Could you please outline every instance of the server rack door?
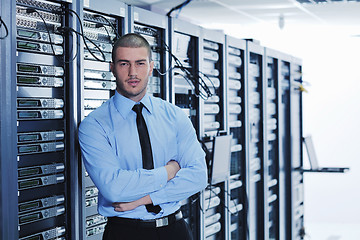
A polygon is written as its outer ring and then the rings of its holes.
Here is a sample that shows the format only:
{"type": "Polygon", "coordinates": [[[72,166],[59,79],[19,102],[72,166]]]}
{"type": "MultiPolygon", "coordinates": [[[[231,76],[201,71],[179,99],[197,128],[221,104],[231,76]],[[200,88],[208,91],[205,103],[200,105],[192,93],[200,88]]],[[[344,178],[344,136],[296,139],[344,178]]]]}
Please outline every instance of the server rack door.
{"type": "Polygon", "coordinates": [[[19,235],[20,239],[36,238],[49,234],[54,237],[62,237],[69,238],[70,234],[70,204],[71,195],[69,188],[70,177],[67,173],[69,169],[69,148],[71,144],[68,137],[68,126],[70,119],[66,112],[68,101],[67,95],[70,90],[70,82],[67,62],[69,49],[67,36],[59,30],[69,21],[66,13],[70,6],[64,2],[30,0],[30,1],[16,0],[16,48],[17,52],[16,67],[17,98],[16,102],[17,114],[18,184],[19,235]]]}
{"type": "Polygon", "coordinates": [[[292,221],[292,239],[304,239],[304,193],[303,173],[292,170],[294,169],[303,167],[302,158],[302,93],[301,87],[302,81],[302,68],[300,59],[292,58],[290,66],[290,105],[291,147],[291,171],[292,189],[291,193],[292,205],[291,209],[292,221]]]}
{"type": "MultiPolygon", "coordinates": [[[[84,35],[88,38],[84,40],[83,49],[83,68],[82,77],[83,75],[81,102],[82,118],[86,117],[93,111],[109,99],[115,94],[116,84],[115,78],[111,72],[110,67],[112,47],[116,40],[127,31],[127,5],[114,0],[109,1],[105,4],[100,0],[87,2],[84,6],[82,14],[84,35]]],[[[83,226],[82,239],[91,240],[101,240],[103,234],[107,219],[98,213],[97,209],[98,197],[98,190],[83,167],[82,186],[82,206],[83,212],[81,222],[83,226]]]]}
{"type": "Polygon", "coordinates": [[[280,73],[279,84],[279,91],[278,95],[279,99],[279,159],[280,169],[279,176],[280,180],[279,185],[280,209],[283,209],[280,213],[281,226],[285,226],[285,228],[280,228],[280,235],[286,234],[286,239],[291,239],[292,220],[291,215],[291,167],[290,163],[291,159],[290,118],[290,65],[291,57],[284,55],[279,60],[279,69],[280,73]],[[285,218],[285,222],[281,220],[285,218]]]}
{"type": "Polygon", "coordinates": [[[198,135],[199,133],[199,97],[200,99],[198,78],[199,70],[199,47],[200,27],[177,19],[170,19],[169,23],[170,25],[170,42],[171,56],[169,56],[171,66],[170,95],[170,101],[184,110],[191,120],[198,135]]]}
{"type": "Polygon", "coordinates": [[[245,95],[246,83],[245,79],[246,61],[246,41],[227,36],[226,37],[226,57],[227,103],[227,118],[229,133],[233,136],[231,150],[231,160],[230,177],[228,193],[229,233],[229,239],[235,240],[246,239],[246,218],[247,214],[246,211],[247,207],[246,198],[246,184],[245,145],[246,141],[245,132],[245,95]]]}
{"type": "MultiPolygon", "coordinates": [[[[170,101],[182,109],[188,116],[192,122],[197,134],[199,134],[199,100],[200,96],[197,92],[198,86],[198,81],[197,77],[199,70],[199,47],[200,27],[187,22],[172,18],[169,18],[169,35],[170,49],[169,58],[171,70],[170,73],[170,101]]],[[[200,194],[198,193],[183,201],[181,208],[185,219],[191,227],[194,239],[200,239],[200,230],[203,224],[201,220],[200,211],[200,194]]]]}
{"type": "MultiPolygon", "coordinates": [[[[83,227],[81,219],[82,213],[82,194],[81,177],[79,175],[82,171],[81,157],[79,159],[79,152],[77,140],[77,130],[78,124],[81,119],[81,107],[78,106],[81,102],[80,95],[82,72],[80,68],[82,64],[82,52],[80,51],[82,44],[77,35],[68,33],[67,44],[69,51],[66,62],[67,62],[68,76],[68,88],[69,90],[66,95],[67,102],[65,111],[68,119],[66,139],[68,143],[68,172],[69,180],[67,184],[68,188],[67,191],[71,193],[68,212],[70,218],[68,235],[70,239],[81,239],[83,227]]],[[[75,12],[82,19],[83,1],[73,1],[68,7],[67,14],[68,18],[67,20],[66,29],[73,29],[79,32],[81,31],[81,23],[76,17],[75,12]]]]}
{"type": "Polygon", "coordinates": [[[168,40],[168,19],[164,16],[133,6],[129,6],[129,31],[140,34],[147,39],[151,46],[152,50],[152,59],[154,62],[154,68],[153,75],[149,79],[147,93],[165,100],[169,100],[169,93],[168,89],[169,83],[169,67],[168,54],[165,49],[169,45],[168,40]]]}
{"type": "Polygon", "coordinates": [[[17,129],[16,122],[16,81],[14,81],[16,76],[15,67],[16,56],[15,45],[15,27],[16,23],[15,8],[15,1],[5,0],[0,0],[0,14],[1,18],[0,31],[0,70],[1,74],[0,79],[0,210],[1,214],[0,221],[0,239],[18,239],[18,223],[17,174],[17,162],[16,133],[17,129]]]}
{"type": "MultiPolygon", "coordinates": [[[[200,138],[205,144],[209,152],[212,153],[213,149],[213,138],[221,132],[226,132],[227,128],[226,121],[226,103],[225,92],[226,88],[225,75],[225,60],[224,56],[225,42],[225,36],[223,32],[206,29],[202,28],[202,32],[199,45],[200,53],[200,61],[199,63],[201,80],[206,88],[205,95],[200,101],[200,138]]],[[[204,218],[203,239],[227,239],[227,234],[228,220],[225,206],[227,202],[225,197],[228,190],[228,173],[217,179],[210,178],[209,185],[204,192],[203,196],[204,200],[203,204],[204,218]]],[[[215,175],[210,172],[209,177],[215,175]]],[[[208,159],[212,160],[211,154],[208,159]]]]}
{"type": "Polygon", "coordinates": [[[264,141],[266,132],[263,131],[263,111],[264,103],[262,102],[263,98],[263,81],[264,75],[263,71],[264,61],[264,48],[253,42],[247,40],[247,53],[248,65],[247,76],[248,86],[247,90],[248,112],[248,123],[246,127],[247,133],[248,147],[246,150],[247,176],[248,228],[248,239],[253,240],[264,239],[264,166],[264,141]]]}
{"type": "Polygon", "coordinates": [[[279,60],[281,53],[271,49],[265,48],[265,65],[266,69],[265,73],[264,92],[266,93],[265,98],[266,110],[264,116],[266,120],[265,130],[267,134],[265,158],[266,162],[264,167],[267,168],[264,184],[265,198],[265,239],[281,239],[279,235],[280,223],[280,204],[279,189],[280,181],[279,174],[280,170],[279,155],[279,101],[278,97],[279,67],[279,60]]]}
{"type": "Polygon", "coordinates": [[[201,99],[200,104],[201,111],[200,114],[201,118],[200,135],[203,137],[210,137],[216,136],[218,132],[227,130],[225,118],[226,109],[225,98],[225,91],[226,87],[224,79],[224,71],[225,67],[224,62],[224,51],[225,37],[224,33],[217,31],[202,28],[202,37],[200,45],[201,56],[200,67],[200,74],[203,79],[205,85],[209,88],[210,96],[205,95],[205,99],[201,99]]]}

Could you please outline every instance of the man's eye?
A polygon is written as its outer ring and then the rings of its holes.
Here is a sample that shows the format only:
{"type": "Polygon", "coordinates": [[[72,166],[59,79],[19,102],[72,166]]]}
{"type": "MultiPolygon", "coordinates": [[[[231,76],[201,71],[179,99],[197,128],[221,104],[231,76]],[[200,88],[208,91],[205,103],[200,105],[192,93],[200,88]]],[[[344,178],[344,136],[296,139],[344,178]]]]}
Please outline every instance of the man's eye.
{"type": "Polygon", "coordinates": [[[142,66],[146,64],[143,62],[138,62],[137,64],[138,66],[142,66]]]}
{"type": "Polygon", "coordinates": [[[128,63],[120,63],[120,66],[125,67],[129,65],[128,63]]]}

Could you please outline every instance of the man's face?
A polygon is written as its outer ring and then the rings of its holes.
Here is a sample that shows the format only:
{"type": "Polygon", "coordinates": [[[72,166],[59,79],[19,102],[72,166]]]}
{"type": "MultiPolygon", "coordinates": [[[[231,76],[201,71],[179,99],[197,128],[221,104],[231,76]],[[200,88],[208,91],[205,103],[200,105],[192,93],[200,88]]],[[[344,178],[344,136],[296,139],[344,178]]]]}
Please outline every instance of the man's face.
{"type": "Polygon", "coordinates": [[[145,95],[149,77],[152,74],[154,63],[149,61],[149,58],[147,50],[145,47],[134,48],[124,47],[118,47],[116,50],[116,57],[115,62],[111,63],[110,67],[112,72],[116,78],[117,86],[117,91],[124,96],[136,102],[140,101],[143,97],[145,95]]]}

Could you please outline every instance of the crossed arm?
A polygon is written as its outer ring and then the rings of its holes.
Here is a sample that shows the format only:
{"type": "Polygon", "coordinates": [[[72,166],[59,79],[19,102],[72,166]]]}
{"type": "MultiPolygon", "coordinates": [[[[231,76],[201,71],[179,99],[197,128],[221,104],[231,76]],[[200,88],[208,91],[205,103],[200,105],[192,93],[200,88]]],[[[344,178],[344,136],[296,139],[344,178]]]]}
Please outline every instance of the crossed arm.
{"type": "MultiPolygon", "coordinates": [[[[119,161],[116,152],[116,146],[119,139],[115,139],[115,134],[112,129],[101,124],[90,116],[85,119],[80,126],[79,131],[79,139],[85,166],[94,183],[102,194],[102,198],[106,204],[100,206],[104,209],[108,208],[110,202],[115,211],[122,212],[132,210],[140,206],[152,203],[157,205],[180,201],[205,188],[207,183],[207,176],[206,165],[203,152],[199,144],[194,130],[190,121],[185,114],[177,116],[177,124],[181,130],[177,132],[177,144],[173,146],[173,151],[177,153],[174,160],[167,162],[165,166],[156,168],[151,170],[141,169],[132,161],[127,162],[128,166],[122,166],[123,162],[119,161]],[[125,170],[126,167],[133,170],[125,170]]],[[[128,136],[124,141],[128,142],[136,142],[137,135],[126,132],[128,128],[124,127],[121,134],[128,136]]],[[[121,149],[131,155],[131,148],[121,149]]]]}
{"type": "MultiPolygon", "coordinates": [[[[129,202],[115,202],[111,205],[113,206],[115,211],[121,212],[128,211],[132,210],[142,205],[152,204],[152,201],[149,194],[137,200],[129,202]]],[[[170,161],[169,161],[165,167],[168,177],[168,181],[169,181],[175,177],[177,172],[181,169],[179,165],[176,161],[172,160],[170,161]]]]}

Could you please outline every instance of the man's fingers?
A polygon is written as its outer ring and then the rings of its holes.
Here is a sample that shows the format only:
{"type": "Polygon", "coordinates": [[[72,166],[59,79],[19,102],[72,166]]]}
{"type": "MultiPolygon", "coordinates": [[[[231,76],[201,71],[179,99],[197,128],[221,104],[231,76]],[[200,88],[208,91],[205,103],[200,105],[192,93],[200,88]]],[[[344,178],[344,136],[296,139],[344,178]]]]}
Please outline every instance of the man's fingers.
{"type": "Polygon", "coordinates": [[[111,205],[113,206],[115,211],[121,212],[126,211],[124,208],[124,203],[116,202],[111,205]]]}
{"type": "Polygon", "coordinates": [[[115,207],[119,207],[121,203],[119,202],[115,202],[111,204],[113,205],[111,206],[115,207]]]}
{"type": "Polygon", "coordinates": [[[114,210],[118,212],[123,212],[124,210],[122,208],[118,207],[114,207],[114,210]]]}
{"type": "Polygon", "coordinates": [[[120,202],[115,202],[117,203],[113,203],[112,206],[113,206],[115,211],[122,212],[131,210],[135,208],[131,202],[126,203],[120,202]]]}

